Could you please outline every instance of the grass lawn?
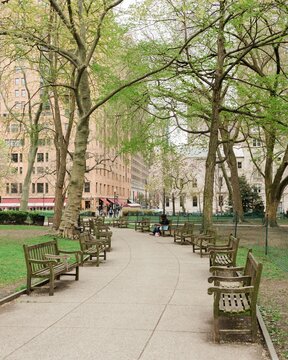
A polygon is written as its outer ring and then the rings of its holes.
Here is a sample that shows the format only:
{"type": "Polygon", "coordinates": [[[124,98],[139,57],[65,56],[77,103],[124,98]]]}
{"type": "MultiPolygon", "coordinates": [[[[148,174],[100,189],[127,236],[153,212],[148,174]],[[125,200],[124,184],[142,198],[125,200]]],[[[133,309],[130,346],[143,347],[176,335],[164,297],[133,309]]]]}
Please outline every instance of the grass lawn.
{"type": "MultiPolygon", "coordinates": [[[[47,228],[36,226],[28,226],[14,225],[9,226],[2,225],[0,228],[0,288],[10,284],[19,283],[23,278],[23,286],[26,282],[26,267],[23,250],[23,244],[35,244],[41,242],[49,241],[54,239],[54,235],[44,235],[47,228]],[[34,231],[36,235],[32,235],[34,231]]],[[[64,239],[58,239],[58,245],[60,249],[69,250],[80,250],[78,242],[64,239]]]]}

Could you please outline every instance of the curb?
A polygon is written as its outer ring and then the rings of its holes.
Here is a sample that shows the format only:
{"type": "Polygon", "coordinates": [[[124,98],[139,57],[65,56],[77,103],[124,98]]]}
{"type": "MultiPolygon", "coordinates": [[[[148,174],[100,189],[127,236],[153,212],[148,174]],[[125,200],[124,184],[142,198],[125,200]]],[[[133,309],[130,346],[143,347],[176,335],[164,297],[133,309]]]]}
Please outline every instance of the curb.
{"type": "Polygon", "coordinates": [[[270,336],[264,321],[258,306],[257,304],[256,312],[258,323],[261,330],[262,334],[264,338],[265,343],[267,347],[271,360],[279,360],[278,356],[276,352],[270,336]]]}

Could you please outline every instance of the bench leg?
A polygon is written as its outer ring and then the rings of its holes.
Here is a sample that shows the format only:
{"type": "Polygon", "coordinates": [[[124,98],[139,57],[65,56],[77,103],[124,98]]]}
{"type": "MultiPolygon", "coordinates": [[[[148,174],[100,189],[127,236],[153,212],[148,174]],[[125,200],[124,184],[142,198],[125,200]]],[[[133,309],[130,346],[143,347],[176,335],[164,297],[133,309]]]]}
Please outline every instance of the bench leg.
{"type": "Polygon", "coordinates": [[[79,279],[79,266],[76,267],[75,280],[78,281],[79,279]]]}
{"type": "Polygon", "coordinates": [[[29,275],[27,278],[27,290],[26,291],[28,295],[30,294],[32,289],[31,288],[31,278],[29,275]]]}
{"type": "Polygon", "coordinates": [[[54,294],[54,274],[52,273],[50,273],[50,282],[49,280],[50,285],[49,292],[49,296],[53,296],[54,294]]]}

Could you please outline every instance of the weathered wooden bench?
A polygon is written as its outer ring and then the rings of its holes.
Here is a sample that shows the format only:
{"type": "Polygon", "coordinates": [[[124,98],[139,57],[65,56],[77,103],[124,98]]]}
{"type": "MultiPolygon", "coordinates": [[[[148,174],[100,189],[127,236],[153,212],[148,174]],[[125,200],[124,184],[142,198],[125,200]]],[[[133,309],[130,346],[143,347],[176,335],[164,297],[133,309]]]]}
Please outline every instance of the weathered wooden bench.
{"type": "Polygon", "coordinates": [[[48,216],[47,219],[47,224],[48,226],[53,225],[54,221],[54,217],[52,216],[48,216]]]}
{"type": "Polygon", "coordinates": [[[230,246],[228,246],[228,248],[213,246],[208,246],[209,252],[209,258],[210,266],[236,266],[236,261],[239,244],[240,239],[235,237],[231,234],[229,237],[229,242],[230,246]]]}
{"type": "Polygon", "coordinates": [[[79,242],[81,251],[81,264],[83,267],[84,261],[89,260],[87,259],[93,260],[93,257],[96,257],[96,266],[98,267],[100,263],[100,257],[103,257],[104,260],[106,260],[106,245],[105,241],[97,240],[91,236],[88,232],[85,232],[80,234],[79,238],[79,242]]]}
{"type": "Polygon", "coordinates": [[[49,296],[54,295],[54,288],[55,280],[60,278],[61,275],[66,275],[75,276],[75,280],[79,280],[80,251],[67,251],[59,250],[57,240],[31,245],[23,245],[27,270],[27,294],[30,295],[32,288],[32,278],[41,278],[48,279],[50,284],[49,296]],[[69,273],[74,269],[75,269],[75,273],[69,273]]]}
{"type": "Polygon", "coordinates": [[[179,241],[181,245],[190,244],[192,244],[193,237],[194,237],[193,233],[194,229],[194,225],[193,223],[185,222],[184,225],[174,230],[174,241],[175,243],[179,241]]]}
{"type": "Polygon", "coordinates": [[[217,275],[212,276],[207,280],[214,283],[215,286],[208,288],[208,294],[214,294],[214,335],[215,341],[219,342],[222,334],[243,335],[250,335],[253,342],[257,337],[257,320],[256,309],[258,293],[262,270],[262,264],[257,262],[250,249],[247,255],[246,264],[244,268],[236,267],[231,268],[226,268],[227,275],[223,267],[214,267],[210,270],[217,275]],[[235,322],[234,326],[230,326],[232,321],[235,322]],[[227,317],[229,321],[227,323],[227,317]]]}
{"type": "Polygon", "coordinates": [[[110,252],[112,248],[111,244],[112,242],[112,231],[110,231],[110,229],[108,225],[104,224],[98,224],[93,226],[93,234],[96,240],[100,241],[104,243],[105,243],[106,249],[106,250],[110,252]]]}
{"type": "Polygon", "coordinates": [[[161,225],[160,228],[160,235],[164,237],[165,237],[167,232],[168,236],[172,236],[172,224],[171,220],[169,220],[169,224],[167,225],[161,225]]]}
{"type": "Polygon", "coordinates": [[[192,239],[192,249],[194,254],[196,250],[199,250],[200,256],[201,257],[203,257],[203,254],[208,254],[208,248],[211,246],[215,245],[216,241],[216,230],[212,229],[208,229],[205,233],[202,233],[198,235],[195,235],[192,239]]]}
{"type": "Polygon", "coordinates": [[[135,222],[135,230],[137,231],[146,232],[150,232],[150,230],[151,224],[150,219],[143,218],[142,220],[138,221],[135,222]]]}

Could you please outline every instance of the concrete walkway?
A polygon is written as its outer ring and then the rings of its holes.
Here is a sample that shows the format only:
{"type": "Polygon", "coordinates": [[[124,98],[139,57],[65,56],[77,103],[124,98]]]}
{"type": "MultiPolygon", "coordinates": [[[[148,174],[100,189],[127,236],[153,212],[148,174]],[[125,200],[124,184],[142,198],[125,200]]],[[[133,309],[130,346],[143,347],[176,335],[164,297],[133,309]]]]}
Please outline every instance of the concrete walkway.
{"type": "Polygon", "coordinates": [[[0,359],[19,359],[23,360],[52,359],[142,360],[221,360],[236,359],[250,360],[268,359],[262,346],[258,344],[214,344],[212,340],[212,296],[207,295],[208,259],[192,253],[191,246],[174,245],[172,237],[159,238],[127,229],[113,229],[112,252],[108,253],[107,261],[101,263],[99,268],[87,264],[80,270],[80,282],[64,277],[55,290],[55,295],[49,298],[47,289],[34,291],[29,297],[25,295],[12,302],[0,307],[0,359]]]}

